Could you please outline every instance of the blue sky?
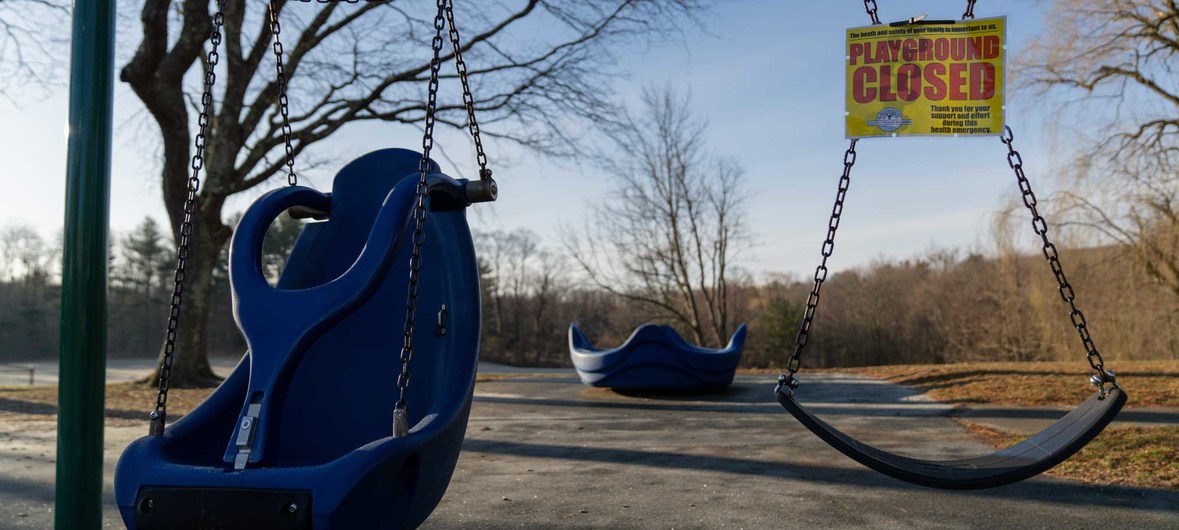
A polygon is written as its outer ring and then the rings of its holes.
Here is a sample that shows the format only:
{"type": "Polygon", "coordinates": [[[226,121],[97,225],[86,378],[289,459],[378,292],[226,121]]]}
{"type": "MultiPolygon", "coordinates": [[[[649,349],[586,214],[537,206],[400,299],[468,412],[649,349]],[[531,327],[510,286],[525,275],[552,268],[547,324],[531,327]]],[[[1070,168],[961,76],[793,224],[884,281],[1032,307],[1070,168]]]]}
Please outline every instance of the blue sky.
{"type": "MultiPolygon", "coordinates": [[[[714,153],[736,157],[744,167],[750,195],[747,216],[756,244],[744,252],[740,265],[753,273],[778,272],[807,275],[816,263],[847,141],[843,137],[843,28],[869,23],[859,0],[772,2],[748,0],[727,2],[708,15],[706,31],[690,30],[679,43],[633,52],[620,66],[631,74],[615,87],[621,96],[633,101],[643,86],[668,84],[691,92],[698,113],[709,120],[709,144],[714,153]]],[[[991,215],[1014,197],[1014,181],[1004,161],[1004,147],[994,138],[946,139],[905,139],[862,140],[832,268],[837,269],[865,264],[878,257],[910,257],[932,247],[986,247],[991,215]]],[[[0,186],[5,196],[0,224],[29,223],[48,237],[59,229],[63,216],[66,101],[64,86],[40,101],[14,103],[0,98],[0,186]]],[[[509,146],[492,143],[487,148],[501,186],[501,199],[493,207],[480,206],[471,223],[478,229],[529,227],[544,237],[546,246],[559,251],[558,226],[580,224],[589,203],[603,198],[610,182],[592,168],[543,159],[509,146]]],[[[111,224],[116,235],[126,232],[148,214],[164,221],[152,152],[144,152],[142,135],[154,133],[154,125],[135,126],[145,120],[135,97],[121,84],[117,86],[111,224]]],[[[1010,101],[1008,123],[1015,128],[1033,183],[1042,195],[1051,190],[1049,142],[1043,139],[1044,119],[1034,113],[1036,101],[1010,101]]],[[[347,128],[323,145],[325,151],[346,159],[380,147],[420,145],[419,132],[410,128],[368,123],[347,128]]],[[[1009,16],[1008,57],[1015,56],[1042,27],[1041,3],[1009,1],[979,1],[975,11],[978,17],[1009,16]]],[[[958,18],[966,2],[880,0],[880,16],[886,22],[925,13],[934,18],[958,18]]],[[[449,173],[473,177],[470,143],[458,132],[446,132],[438,139],[460,168],[442,162],[449,173]]],[[[321,188],[326,187],[329,170],[307,175],[321,188]]],[[[239,210],[262,189],[232,202],[227,210],[239,210]]]]}

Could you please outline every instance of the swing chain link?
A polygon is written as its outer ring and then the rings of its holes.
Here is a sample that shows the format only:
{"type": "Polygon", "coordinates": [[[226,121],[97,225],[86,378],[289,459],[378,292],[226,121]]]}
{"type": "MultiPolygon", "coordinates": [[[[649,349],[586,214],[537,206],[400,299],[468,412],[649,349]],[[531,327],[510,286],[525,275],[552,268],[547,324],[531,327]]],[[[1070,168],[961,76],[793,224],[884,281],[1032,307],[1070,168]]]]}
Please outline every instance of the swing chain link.
{"type": "Polygon", "coordinates": [[[422,147],[423,151],[419,167],[419,178],[416,188],[416,200],[412,216],[414,227],[412,235],[412,251],[410,261],[405,320],[403,330],[403,345],[400,353],[401,371],[397,379],[399,396],[394,408],[393,436],[398,437],[408,435],[407,393],[410,382],[410,366],[414,353],[414,337],[421,262],[421,253],[425,236],[424,229],[427,213],[425,204],[428,193],[427,179],[431,167],[430,154],[433,144],[433,135],[443,40],[446,17],[447,0],[437,0],[437,13],[433,23],[436,33],[432,41],[433,57],[430,64],[430,72],[422,147]]]}
{"type": "Polygon", "coordinates": [[[273,37],[273,52],[275,59],[276,82],[278,90],[277,103],[282,121],[281,130],[284,138],[286,163],[288,171],[287,179],[289,186],[297,186],[298,178],[294,168],[294,152],[292,144],[292,129],[289,118],[288,82],[283,59],[284,51],[280,38],[281,28],[276,0],[270,0],[269,4],[270,24],[273,37]]]}
{"type": "Polygon", "coordinates": [[[210,123],[210,111],[212,103],[212,92],[216,77],[215,69],[220,59],[218,50],[222,40],[223,11],[226,0],[217,0],[210,37],[211,48],[206,57],[206,66],[201,101],[201,111],[198,117],[198,130],[194,142],[195,151],[192,157],[190,166],[192,171],[187,183],[187,193],[183,209],[183,219],[180,227],[177,251],[177,263],[164,344],[163,358],[159,369],[157,398],[154,410],[150,414],[149,436],[161,436],[164,432],[168,394],[170,387],[170,379],[183,297],[190,240],[198,198],[197,194],[200,187],[200,173],[204,166],[204,155],[207,138],[206,133],[210,123]]]}
{"type": "Polygon", "coordinates": [[[882,24],[877,14],[878,8],[876,0],[864,0],[864,6],[865,10],[870,17],[873,25],[877,25],[882,24]]]}
{"type": "Polygon", "coordinates": [[[962,20],[972,20],[976,17],[973,12],[976,0],[967,0],[966,8],[962,16],[962,20]]]}
{"type": "Polygon", "coordinates": [[[850,182],[851,171],[857,159],[856,145],[858,140],[852,139],[845,153],[843,163],[844,167],[839,182],[837,194],[829,221],[827,236],[822,246],[821,252],[822,258],[813,278],[814,282],[806,304],[802,322],[797,335],[794,351],[787,363],[788,376],[784,374],[779,377],[780,388],[784,386],[791,391],[798,386],[798,380],[794,377],[801,366],[801,355],[808,341],[819,301],[821,288],[828,275],[827,261],[833,252],[836,233],[842,217],[842,212],[850,182]]]}
{"type": "Polygon", "coordinates": [[[475,103],[469,83],[468,76],[468,69],[462,55],[462,49],[460,36],[454,20],[453,5],[453,0],[446,0],[446,16],[449,27],[449,37],[452,45],[457,72],[461,83],[465,108],[467,114],[469,130],[476,148],[477,163],[480,169],[479,174],[481,180],[490,186],[490,193],[493,200],[496,194],[496,185],[491,178],[492,172],[487,166],[487,160],[481,139],[480,130],[475,114],[475,103]]]}
{"type": "Polygon", "coordinates": [[[1080,338],[1085,349],[1088,363],[1097,374],[1092,381],[1105,393],[1104,386],[1107,382],[1116,385],[1114,373],[1106,370],[1103,359],[1090,335],[1085,316],[1075,303],[1076,293],[1065,275],[1056,245],[1049,240],[1046,220],[1037,210],[1038,201],[1025,174],[1021,154],[1013,147],[1014,135],[1010,126],[1005,126],[1004,132],[1000,136],[1000,140],[1008,148],[1007,161],[1015,175],[1024,204],[1031,214],[1033,231],[1041,238],[1043,245],[1042,250],[1058,283],[1058,291],[1063,301],[1069,305],[1069,317],[1080,338]]]}

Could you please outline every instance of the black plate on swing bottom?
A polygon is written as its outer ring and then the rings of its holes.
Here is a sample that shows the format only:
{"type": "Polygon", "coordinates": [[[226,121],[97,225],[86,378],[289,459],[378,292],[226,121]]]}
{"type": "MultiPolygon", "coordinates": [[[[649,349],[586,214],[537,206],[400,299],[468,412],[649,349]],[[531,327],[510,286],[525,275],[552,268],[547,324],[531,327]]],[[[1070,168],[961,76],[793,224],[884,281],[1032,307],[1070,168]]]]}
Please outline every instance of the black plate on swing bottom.
{"type": "Polygon", "coordinates": [[[136,530],[311,530],[311,493],[302,491],[216,488],[144,487],[138,494],[136,508],[136,530]]]}

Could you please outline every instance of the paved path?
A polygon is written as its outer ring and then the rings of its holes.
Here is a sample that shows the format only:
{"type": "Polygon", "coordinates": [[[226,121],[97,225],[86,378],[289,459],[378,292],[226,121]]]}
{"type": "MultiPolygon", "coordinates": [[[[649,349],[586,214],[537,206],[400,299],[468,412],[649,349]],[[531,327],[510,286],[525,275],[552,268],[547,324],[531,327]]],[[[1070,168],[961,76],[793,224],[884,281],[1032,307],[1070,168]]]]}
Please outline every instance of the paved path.
{"type": "MultiPolygon", "coordinates": [[[[773,401],[771,376],[740,376],[731,390],[704,395],[624,395],[583,387],[573,375],[549,374],[544,377],[524,377],[479,383],[464,449],[449,491],[424,528],[853,528],[1179,528],[1179,492],[1084,485],[1069,481],[1039,478],[1017,485],[979,492],[945,492],[910,486],[876,474],[843,457],[802,428],[773,401]]],[[[799,397],[837,426],[882,447],[931,458],[972,455],[989,449],[948,418],[948,406],[931,402],[902,387],[859,377],[815,373],[807,377],[799,397]]],[[[0,423],[0,529],[52,528],[53,424],[49,416],[44,420],[0,423]]],[[[113,466],[123,446],[146,430],[146,426],[108,428],[106,433],[107,501],[110,507],[113,466]]],[[[110,528],[120,527],[113,505],[106,511],[110,528]]]]}

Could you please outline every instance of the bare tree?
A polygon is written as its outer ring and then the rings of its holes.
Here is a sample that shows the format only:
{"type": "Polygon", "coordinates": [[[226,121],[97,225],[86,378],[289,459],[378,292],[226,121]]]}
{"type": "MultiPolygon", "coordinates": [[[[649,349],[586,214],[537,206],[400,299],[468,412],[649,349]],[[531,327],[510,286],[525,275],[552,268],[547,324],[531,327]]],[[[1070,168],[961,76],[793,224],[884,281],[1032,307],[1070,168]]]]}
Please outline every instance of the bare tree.
{"type": "MultiPolygon", "coordinates": [[[[592,118],[610,109],[608,83],[617,73],[617,50],[621,45],[665,37],[696,15],[705,0],[518,0],[460,5],[459,21],[484,135],[551,153],[569,153],[571,118],[592,118]]],[[[412,126],[422,121],[431,52],[433,2],[305,3],[277,0],[286,54],[284,69],[290,79],[293,154],[299,155],[352,122],[378,121],[412,126]]],[[[282,126],[274,107],[278,86],[270,64],[272,36],[263,2],[226,2],[224,38],[216,111],[209,118],[206,182],[202,186],[191,239],[185,319],[178,341],[172,380],[178,386],[207,385],[216,380],[208,366],[205,341],[212,268],[231,231],[222,218],[226,198],[264,183],[284,170],[282,126]]],[[[182,218],[191,146],[191,113],[200,92],[191,71],[199,62],[212,26],[209,0],[144,0],[140,16],[144,38],[121,74],[158,125],[162,135],[161,187],[175,236],[182,218]]],[[[465,128],[466,112],[457,96],[439,101],[440,123],[465,128]]]]}
{"type": "Polygon", "coordinates": [[[475,237],[477,251],[487,270],[485,285],[487,296],[483,303],[490,308],[490,327],[485,334],[490,340],[488,345],[510,356],[521,348],[522,337],[521,322],[523,317],[517,303],[526,295],[528,273],[527,264],[537,251],[539,240],[536,234],[526,229],[520,229],[510,232],[499,230],[477,233],[475,237]]]}
{"type": "Polygon", "coordinates": [[[537,367],[547,362],[544,355],[559,350],[567,321],[561,321],[561,303],[570,286],[563,276],[565,262],[562,257],[542,248],[540,236],[528,229],[518,229],[511,231],[496,230],[474,234],[483,272],[484,306],[490,311],[488,317],[490,325],[483,328],[484,351],[494,358],[514,363],[529,363],[537,367]]]}
{"type": "Polygon", "coordinates": [[[657,314],[687,328],[699,344],[723,345],[730,328],[729,278],[733,260],[747,241],[742,212],[744,197],[741,182],[742,170],[734,159],[713,157],[705,148],[706,123],[692,115],[690,98],[666,88],[644,90],[642,115],[636,116],[626,111],[603,127],[610,140],[608,150],[598,157],[601,167],[616,179],[615,191],[594,208],[582,234],[567,233],[567,248],[592,283],[616,295],[642,303],[657,314]]]}
{"type": "Polygon", "coordinates": [[[53,83],[60,68],[65,62],[61,56],[65,51],[65,45],[68,41],[68,31],[63,31],[63,21],[67,20],[69,3],[63,0],[0,0],[0,95],[11,99],[16,94],[28,87],[45,87],[53,83]]]}
{"type": "Polygon", "coordinates": [[[1075,178],[1073,190],[1063,193],[1068,210],[1079,215],[1071,222],[1090,229],[1133,250],[1138,261],[1150,276],[1167,287],[1179,301],[1179,161],[1179,89],[1173,68],[1179,52],[1179,5],[1171,0],[1055,0],[1047,15],[1054,24],[1022,58],[1022,69],[1031,88],[1053,97],[1059,111],[1057,122],[1080,124],[1074,134],[1081,140],[1069,174],[1075,178]]]}
{"type": "Polygon", "coordinates": [[[47,282],[53,269],[53,259],[58,256],[45,242],[38,232],[31,225],[18,225],[5,226],[0,231],[0,279],[12,282],[25,282],[30,281],[47,282]]]}
{"type": "Polygon", "coordinates": [[[564,334],[567,321],[558,322],[554,313],[569,287],[569,282],[565,281],[566,261],[561,255],[542,250],[536,257],[531,274],[532,304],[531,310],[532,318],[532,341],[531,348],[533,355],[531,363],[539,366],[546,351],[561,349],[564,334]]]}

